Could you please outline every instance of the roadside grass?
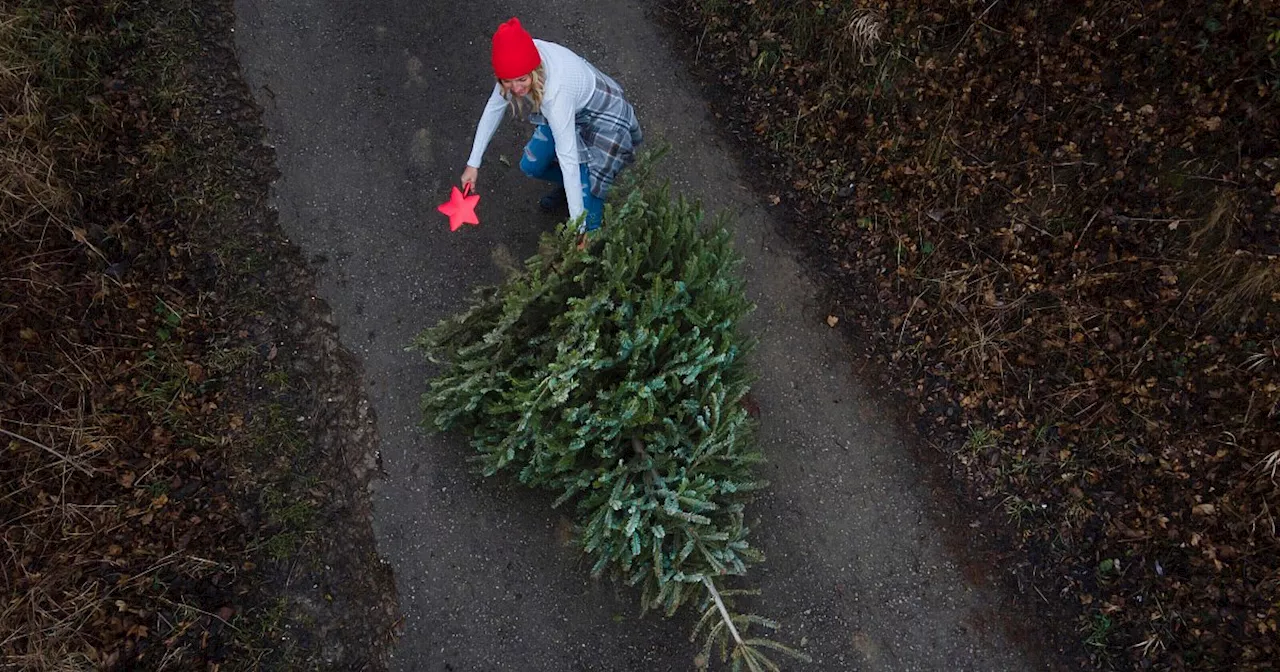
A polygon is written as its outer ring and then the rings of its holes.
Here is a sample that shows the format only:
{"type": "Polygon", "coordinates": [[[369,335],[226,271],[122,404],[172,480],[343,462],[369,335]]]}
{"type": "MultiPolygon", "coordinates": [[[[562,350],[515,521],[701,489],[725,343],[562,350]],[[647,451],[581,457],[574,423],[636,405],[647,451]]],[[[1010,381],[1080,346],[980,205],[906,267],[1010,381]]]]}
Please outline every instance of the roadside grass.
{"type": "Polygon", "coordinates": [[[15,0],[0,4],[0,390],[0,588],[0,668],[36,670],[251,668],[302,665],[277,645],[282,628],[300,618],[276,581],[283,569],[312,562],[306,555],[323,504],[298,406],[302,387],[247,326],[271,308],[267,290],[243,278],[269,266],[269,256],[241,224],[240,157],[229,125],[196,75],[205,5],[191,0],[15,0]]]}
{"type": "Polygon", "coordinates": [[[933,445],[945,445],[960,486],[982,515],[1004,519],[1005,537],[1031,562],[1030,576],[1017,579],[1077,618],[1080,665],[1101,669],[1264,669],[1279,656],[1280,540],[1275,531],[1280,380],[1275,338],[1280,326],[1280,34],[1274,3],[1202,2],[1162,5],[966,2],[725,2],[721,0],[670,0],[666,15],[686,30],[694,63],[730,91],[719,108],[742,136],[754,136],[753,160],[772,167],[764,182],[770,203],[787,206],[792,231],[832,279],[841,320],[877,341],[881,360],[933,445]],[[1101,557],[1124,570],[1098,572],[1101,557]]]}

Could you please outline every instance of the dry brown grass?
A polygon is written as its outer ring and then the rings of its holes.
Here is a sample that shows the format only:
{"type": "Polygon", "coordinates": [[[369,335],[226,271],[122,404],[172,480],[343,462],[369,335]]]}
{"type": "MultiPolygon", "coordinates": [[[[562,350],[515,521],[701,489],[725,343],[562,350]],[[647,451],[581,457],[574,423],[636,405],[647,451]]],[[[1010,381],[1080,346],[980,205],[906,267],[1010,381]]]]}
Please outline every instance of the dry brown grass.
{"type": "Polygon", "coordinates": [[[0,11],[0,240],[0,289],[0,373],[7,391],[0,396],[0,444],[5,452],[0,464],[0,581],[6,600],[0,607],[0,665],[24,670],[86,670],[101,664],[92,645],[90,623],[104,617],[113,589],[105,580],[89,578],[99,560],[93,552],[103,534],[118,522],[121,506],[100,502],[91,494],[101,477],[99,465],[114,441],[94,413],[91,397],[95,385],[74,356],[75,346],[57,333],[70,301],[85,290],[89,280],[71,270],[84,264],[86,242],[72,227],[75,202],[73,189],[59,176],[58,156],[74,149],[62,146],[47,117],[49,101],[37,84],[42,69],[37,55],[23,49],[37,37],[39,15],[28,7],[7,5],[0,11]]]}
{"type": "Polygon", "coordinates": [[[245,336],[226,333],[266,301],[207,265],[226,251],[248,249],[245,203],[238,203],[246,178],[227,167],[244,156],[244,128],[226,123],[224,100],[211,101],[210,75],[221,79],[232,55],[201,50],[229,28],[229,4],[166,0],[4,0],[0,9],[0,670],[168,670],[252,666],[254,660],[305,654],[274,649],[294,604],[276,596],[272,576],[301,551],[283,542],[310,533],[313,510],[295,506],[292,464],[252,473],[275,486],[279,502],[260,503],[258,484],[242,477],[262,446],[276,446],[281,423],[246,422],[260,403],[270,406],[269,418],[294,418],[276,400],[239,403],[234,390],[264,372],[245,336]],[[213,220],[235,230],[208,235],[213,220]]]}
{"type": "MultiPolygon", "coordinates": [[[[97,557],[104,538],[122,519],[122,506],[100,500],[92,494],[103,476],[97,465],[111,452],[113,438],[99,434],[96,420],[83,409],[62,399],[42,422],[25,422],[6,415],[0,437],[5,444],[6,459],[0,463],[0,510],[5,517],[0,545],[4,567],[3,592],[10,597],[0,610],[0,643],[4,664],[32,670],[88,669],[97,662],[90,624],[102,620],[110,607],[114,587],[102,577],[94,577],[105,558],[97,557]]],[[[69,390],[76,381],[66,380],[63,389],[69,390]]],[[[42,386],[41,392],[52,392],[52,387],[42,386]]]]}
{"type": "Polygon", "coordinates": [[[1255,312],[1280,291],[1280,256],[1253,251],[1242,246],[1239,239],[1241,235],[1239,197],[1233,192],[1227,191],[1218,195],[1210,212],[1190,235],[1186,276],[1191,279],[1195,288],[1209,300],[1207,314],[1210,318],[1225,322],[1252,319],[1255,312]]]}
{"type": "Polygon", "coordinates": [[[19,48],[29,37],[30,19],[16,13],[0,17],[0,118],[3,122],[0,126],[0,223],[6,234],[27,237],[38,234],[51,223],[64,226],[71,199],[70,189],[55,175],[54,142],[48,127],[42,96],[31,83],[39,65],[32,56],[19,48]]]}
{"type": "Polygon", "coordinates": [[[1226,321],[1248,319],[1273,296],[1280,292],[1280,257],[1273,255],[1257,254],[1242,250],[1224,252],[1221,257],[1209,263],[1203,276],[1210,291],[1216,297],[1208,311],[1210,316],[1226,321]]]}
{"type": "Polygon", "coordinates": [[[848,16],[845,31],[848,41],[848,47],[859,61],[866,61],[867,57],[883,42],[883,35],[885,31],[885,20],[883,16],[878,10],[869,8],[860,8],[851,12],[848,16]]]}

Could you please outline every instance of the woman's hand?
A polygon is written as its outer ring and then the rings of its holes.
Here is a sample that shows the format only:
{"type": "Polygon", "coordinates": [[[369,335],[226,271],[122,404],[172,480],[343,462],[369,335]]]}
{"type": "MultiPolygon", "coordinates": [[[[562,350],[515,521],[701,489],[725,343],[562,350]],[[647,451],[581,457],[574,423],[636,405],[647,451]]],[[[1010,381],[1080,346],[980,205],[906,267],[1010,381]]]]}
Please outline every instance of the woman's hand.
{"type": "Polygon", "coordinates": [[[478,177],[478,169],[468,165],[464,170],[461,176],[460,181],[464,188],[464,192],[469,185],[473,191],[474,189],[474,185],[478,177]]]}

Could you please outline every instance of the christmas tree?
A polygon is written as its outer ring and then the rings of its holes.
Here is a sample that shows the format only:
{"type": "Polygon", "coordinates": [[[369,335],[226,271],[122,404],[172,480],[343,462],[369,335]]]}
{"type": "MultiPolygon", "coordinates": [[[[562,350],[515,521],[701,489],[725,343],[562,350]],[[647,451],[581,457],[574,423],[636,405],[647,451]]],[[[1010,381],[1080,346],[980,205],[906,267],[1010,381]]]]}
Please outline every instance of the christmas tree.
{"type": "Polygon", "coordinates": [[[705,228],[700,207],[669,196],[666,189],[636,186],[618,207],[610,206],[606,226],[585,248],[575,244],[577,226],[570,222],[542,238],[541,251],[500,286],[480,289],[468,310],[419,335],[414,344],[445,370],[432,380],[422,403],[429,427],[467,435],[484,475],[512,473],[521,483],[556,492],[555,506],[571,504],[577,509],[578,544],[593,560],[593,576],[610,575],[640,589],[642,610],[659,609],[669,616],[688,603],[700,606],[703,616],[693,634],[706,636],[700,662],[705,665],[714,650],[737,671],[779,669],[762,651],[768,648],[804,657],[775,641],[747,636],[753,626],[776,629],[778,624],[756,615],[732,613],[730,599],[745,592],[725,589],[726,577],[741,576],[763,557],[748,544],[744,505],[749,494],[765,485],[751,473],[761,457],[752,444],[752,421],[742,403],[751,383],[744,360],[752,344],[738,332],[738,323],[752,310],[736,267],[741,263],[721,222],[705,228]]]}

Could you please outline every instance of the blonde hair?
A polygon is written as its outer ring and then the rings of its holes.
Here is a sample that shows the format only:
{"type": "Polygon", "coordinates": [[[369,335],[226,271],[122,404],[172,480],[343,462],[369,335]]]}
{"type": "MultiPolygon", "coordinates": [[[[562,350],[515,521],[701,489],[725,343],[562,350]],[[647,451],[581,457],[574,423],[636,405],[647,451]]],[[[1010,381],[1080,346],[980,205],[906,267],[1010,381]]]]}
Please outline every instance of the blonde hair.
{"type": "MultiPolygon", "coordinates": [[[[528,113],[534,113],[539,112],[543,101],[545,77],[545,69],[543,64],[539,64],[529,75],[531,81],[529,94],[524,97],[514,96],[507,88],[502,88],[502,94],[507,101],[513,115],[518,116],[528,113]]],[[[499,82],[504,81],[499,78],[499,82]]]]}

